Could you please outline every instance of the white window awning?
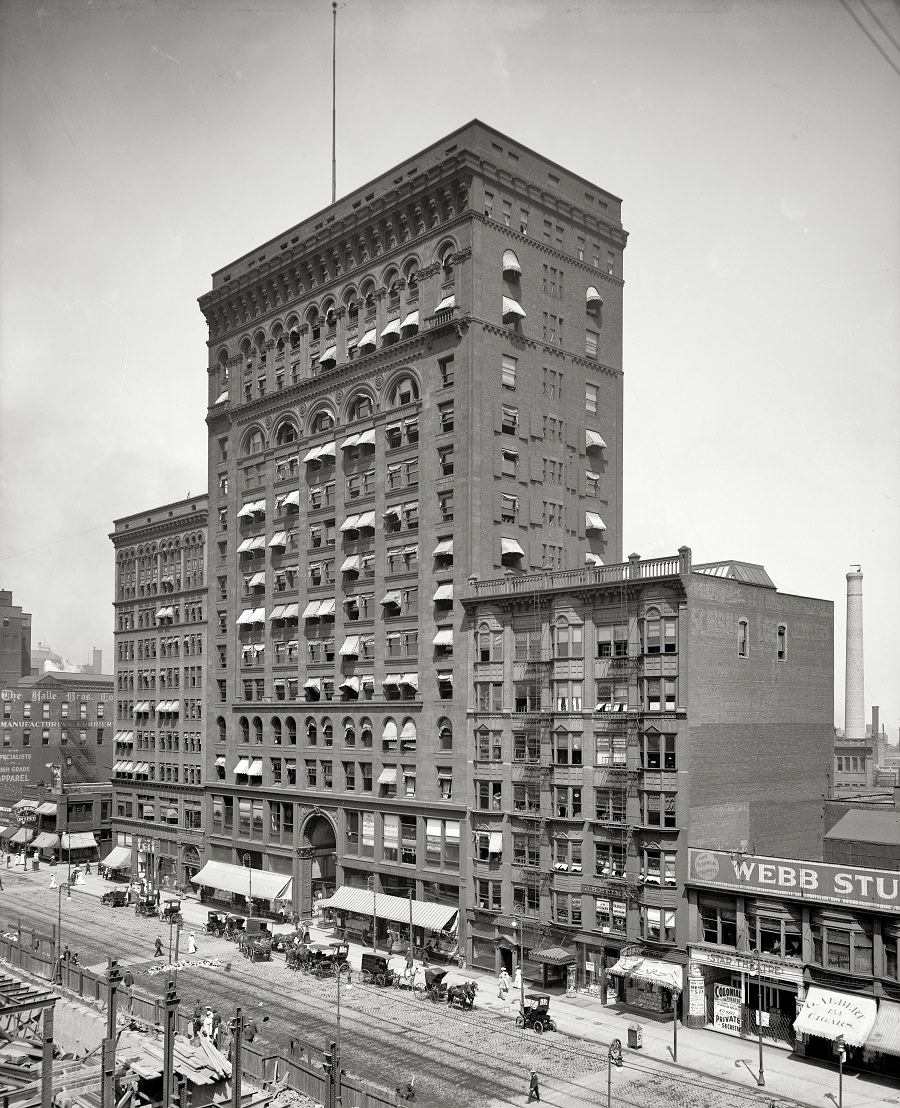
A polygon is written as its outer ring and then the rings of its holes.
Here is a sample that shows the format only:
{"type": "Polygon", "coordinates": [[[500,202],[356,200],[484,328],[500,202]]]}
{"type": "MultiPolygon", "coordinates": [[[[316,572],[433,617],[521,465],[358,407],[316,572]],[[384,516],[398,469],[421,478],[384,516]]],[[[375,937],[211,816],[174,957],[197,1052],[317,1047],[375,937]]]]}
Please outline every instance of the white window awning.
{"type": "Polygon", "coordinates": [[[522,272],[517,256],[513,250],[508,249],[503,252],[502,267],[503,273],[513,273],[520,276],[522,272]]]}
{"type": "Polygon", "coordinates": [[[300,499],[300,494],[299,490],[293,490],[286,495],[285,495],[281,505],[286,506],[295,506],[299,507],[300,499]]]}
{"type": "Polygon", "coordinates": [[[287,543],[286,531],[277,531],[267,545],[271,548],[278,547],[286,547],[287,543]]]}
{"type": "Polygon", "coordinates": [[[439,628],[433,639],[433,646],[452,646],[453,642],[453,632],[452,628],[439,628]]]}
{"type": "Polygon", "coordinates": [[[409,313],[404,319],[401,325],[402,330],[412,327],[419,328],[419,311],[416,310],[409,313]]]}
{"type": "Polygon", "coordinates": [[[448,310],[454,307],[456,303],[455,294],[451,294],[446,296],[439,302],[434,311],[434,315],[442,311],[448,310]]]}
{"type": "Polygon", "coordinates": [[[317,460],[321,454],[321,446],[314,446],[307,451],[303,458],[304,463],[308,463],[317,460]]]}
{"type": "Polygon", "coordinates": [[[375,442],[375,437],[376,433],[374,429],[375,428],[359,433],[358,446],[369,445],[373,445],[375,442]]]}
{"type": "Polygon", "coordinates": [[[346,637],[339,651],[340,656],[358,656],[360,651],[360,635],[352,635],[346,637]]]}
{"type": "Polygon", "coordinates": [[[378,785],[396,784],[398,775],[397,767],[386,767],[382,769],[377,780],[378,785]]]}
{"type": "Polygon", "coordinates": [[[354,514],[347,517],[340,527],[341,532],[345,532],[358,529],[360,516],[358,514],[354,514]]]}
{"type": "Polygon", "coordinates": [[[252,545],[253,541],[252,538],[246,538],[241,542],[237,548],[237,553],[243,553],[247,552],[252,549],[252,545]]]}
{"type": "Polygon", "coordinates": [[[419,686],[419,678],[417,673],[407,673],[402,675],[401,683],[410,687],[415,690],[418,690],[419,686]]]}
{"type": "Polygon", "coordinates": [[[248,549],[253,550],[264,549],[266,541],[264,535],[259,535],[249,539],[249,544],[248,549]]]}
{"type": "Polygon", "coordinates": [[[321,603],[319,600],[313,600],[308,602],[302,614],[304,620],[318,617],[321,603]]]}
{"type": "Polygon", "coordinates": [[[606,530],[606,526],[599,514],[591,512],[586,512],[586,520],[585,524],[586,530],[595,530],[604,531],[606,530]]]}
{"type": "Polygon", "coordinates": [[[433,596],[433,601],[444,601],[453,600],[454,596],[454,587],[452,583],[446,583],[438,586],[433,596]]]}
{"type": "Polygon", "coordinates": [[[514,539],[506,537],[501,537],[501,554],[505,556],[511,555],[524,557],[524,551],[518,542],[514,539]]]}
{"type": "Polygon", "coordinates": [[[451,671],[439,671],[437,674],[437,682],[452,685],[453,683],[453,675],[451,671]]]}
{"type": "Polygon", "coordinates": [[[502,853],[503,841],[502,831],[492,831],[488,833],[488,852],[498,854],[502,853]]]}
{"type": "Polygon", "coordinates": [[[586,304],[590,305],[593,304],[603,304],[603,300],[598,290],[593,286],[589,286],[586,292],[586,304]]]}
{"type": "Polygon", "coordinates": [[[265,587],[265,578],[266,576],[264,571],[258,571],[252,575],[249,581],[249,587],[265,587]]]}
{"type": "Polygon", "coordinates": [[[317,677],[311,677],[306,680],[304,684],[304,689],[319,690],[321,687],[321,679],[317,677]]]}
{"type": "Polygon", "coordinates": [[[339,685],[339,689],[347,689],[353,692],[358,693],[360,689],[360,678],[355,676],[350,676],[345,678],[343,682],[339,685]]]}
{"type": "Polygon", "coordinates": [[[336,598],[327,598],[320,601],[319,614],[318,612],[320,618],[325,617],[330,615],[334,615],[336,608],[336,598]]]}
{"type": "Polygon", "coordinates": [[[247,502],[238,510],[237,515],[240,518],[248,518],[253,515],[255,502],[247,502]]]}
{"type": "Polygon", "coordinates": [[[344,561],[341,566],[341,572],[359,572],[361,564],[361,555],[349,555],[344,561]]]}
{"type": "Polygon", "coordinates": [[[249,769],[250,761],[249,757],[241,757],[233,770],[235,774],[246,774],[249,769]]]}
{"type": "Polygon", "coordinates": [[[351,435],[341,443],[341,449],[345,450],[358,445],[359,441],[359,433],[351,434],[351,435]]]}
{"type": "Polygon", "coordinates": [[[593,566],[601,566],[604,564],[600,556],[590,552],[585,552],[585,564],[593,566]]]}
{"type": "Polygon", "coordinates": [[[264,607],[259,607],[253,610],[250,620],[251,624],[259,624],[264,625],[266,622],[266,612],[264,607]]]}
{"type": "Polygon", "coordinates": [[[367,346],[376,346],[376,328],[371,328],[364,333],[358,344],[358,348],[361,349],[367,346]]]}
{"type": "Polygon", "coordinates": [[[382,733],[382,742],[392,742],[397,740],[398,736],[397,726],[394,720],[390,719],[385,722],[382,733]]]}
{"type": "Polygon", "coordinates": [[[384,519],[400,518],[402,507],[400,504],[387,507],[382,514],[384,519]]]}
{"type": "Polygon", "coordinates": [[[319,363],[321,364],[328,361],[336,362],[337,352],[336,346],[329,346],[319,358],[319,363]]]}
{"type": "Polygon", "coordinates": [[[407,742],[415,742],[417,738],[416,728],[415,723],[411,720],[407,720],[402,727],[399,740],[407,742]]]}
{"type": "Polygon", "coordinates": [[[225,766],[226,762],[226,756],[218,756],[215,760],[216,767],[225,766]]]}
{"type": "Polygon", "coordinates": [[[229,399],[229,391],[225,390],[220,394],[214,402],[214,405],[219,405],[217,404],[223,403],[229,399]]]}
{"type": "Polygon", "coordinates": [[[333,440],[324,444],[320,448],[320,457],[329,457],[334,458],[336,454],[336,444],[333,440]]]}
{"type": "Polygon", "coordinates": [[[382,685],[386,687],[393,687],[398,686],[401,682],[401,675],[399,674],[390,673],[385,675],[382,681],[382,685]]]}
{"type": "Polygon", "coordinates": [[[283,618],[288,619],[292,618],[297,619],[299,612],[299,603],[292,603],[285,606],[283,618]]]}
{"type": "Polygon", "coordinates": [[[286,605],[277,605],[272,611],[268,617],[270,621],[281,620],[285,617],[284,616],[286,605]]]}
{"type": "Polygon", "coordinates": [[[249,625],[252,621],[254,609],[244,609],[238,617],[236,621],[236,625],[249,625]]]}
{"type": "Polygon", "coordinates": [[[357,527],[359,529],[369,528],[374,529],[376,517],[374,511],[368,511],[370,512],[361,513],[358,518],[357,527]]]}
{"type": "Polygon", "coordinates": [[[381,337],[384,338],[390,335],[400,335],[401,326],[399,318],[390,321],[381,332],[381,337]]]}
{"type": "Polygon", "coordinates": [[[256,758],[251,758],[247,772],[248,776],[253,776],[262,777],[262,759],[256,758]]]}
{"type": "Polygon", "coordinates": [[[453,555],[453,539],[443,540],[439,542],[433,552],[433,557],[453,555]]]}
{"type": "Polygon", "coordinates": [[[863,1046],[875,1023],[877,1015],[877,1000],[873,997],[867,997],[818,986],[810,986],[802,1008],[794,1023],[794,1031],[834,1041],[840,1036],[850,1046],[863,1046]]]}
{"type": "Polygon", "coordinates": [[[395,605],[399,606],[401,603],[401,593],[398,591],[390,591],[382,598],[381,603],[383,605],[395,605]]]}
{"type": "Polygon", "coordinates": [[[586,432],[586,450],[597,449],[606,449],[607,445],[601,435],[597,432],[587,429],[586,432]]]}
{"type": "Polygon", "coordinates": [[[526,314],[519,303],[511,297],[503,296],[502,301],[502,314],[504,319],[509,316],[513,316],[525,318],[526,314]]]}

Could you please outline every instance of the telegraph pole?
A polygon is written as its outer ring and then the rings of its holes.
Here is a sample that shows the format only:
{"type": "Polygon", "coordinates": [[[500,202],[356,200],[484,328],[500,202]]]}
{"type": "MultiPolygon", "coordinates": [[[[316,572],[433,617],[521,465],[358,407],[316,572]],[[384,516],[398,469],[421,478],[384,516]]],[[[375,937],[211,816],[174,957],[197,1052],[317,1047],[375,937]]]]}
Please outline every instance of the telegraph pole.
{"type": "Polygon", "coordinates": [[[122,976],[117,960],[109,959],[107,974],[107,1033],[102,1045],[102,1057],[101,1108],[115,1108],[115,1088],[116,1026],[116,995],[122,976]]]}
{"type": "Polygon", "coordinates": [[[174,1090],[174,1043],[176,1016],[179,1000],[176,994],[175,982],[171,978],[168,983],[165,1004],[163,1081],[163,1108],[169,1108],[174,1090]]]}
{"type": "Polygon", "coordinates": [[[241,1053],[243,1029],[242,1009],[238,1006],[233,1022],[232,1032],[232,1108],[241,1108],[242,1060],[241,1053]]]}

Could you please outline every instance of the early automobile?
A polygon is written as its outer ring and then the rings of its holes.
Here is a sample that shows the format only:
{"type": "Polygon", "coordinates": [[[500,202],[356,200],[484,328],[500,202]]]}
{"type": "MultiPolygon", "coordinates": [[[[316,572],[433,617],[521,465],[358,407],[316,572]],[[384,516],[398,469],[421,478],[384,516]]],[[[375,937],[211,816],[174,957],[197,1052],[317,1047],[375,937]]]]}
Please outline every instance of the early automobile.
{"type": "Polygon", "coordinates": [[[100,903],[105,906],[116,907],[128,906],[128,891],[124,889],[111,889],[103,893],[100,898],[100,903]]]}
{"type": "Polygon", "coordinates": [[[362,955],[360,976],[363,983],[370,983],[380,986],[391,985],[393,976],[389,969],[387,959],[380,955],[364,952],[362,955]]]}
{"type": "Polygon", "coordinates": [[[523,1009],[516,1018],[516,1026],[522,1028],[529,1028],[540,1034],[546,1030],[553,1031],[557,1029],[556,1022],[549,1016],[550,995],[545,993],[530,993],[525,995],[523,1009]]]}
{"type": "Polygon", "coordinates": [[[166,923],[179,924],[183,923],[183,917],[181,913],[181,900],[169,898],[161,903],[158,912],[159,919],[166,923]]]}

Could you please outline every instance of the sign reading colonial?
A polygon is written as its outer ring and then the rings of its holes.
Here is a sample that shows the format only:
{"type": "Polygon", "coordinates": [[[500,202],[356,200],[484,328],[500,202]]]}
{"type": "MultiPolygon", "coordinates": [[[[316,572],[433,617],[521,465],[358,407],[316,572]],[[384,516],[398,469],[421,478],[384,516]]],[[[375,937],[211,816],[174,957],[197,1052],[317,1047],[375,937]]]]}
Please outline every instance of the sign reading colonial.
{"type": "Polygon", "coordinates": [[[859,907],[900,914],[900,874],[887,871],[809,861],[798,861],[719,851],[690,848],[687,882],[706,887],[734,890],[744,894],[773,895],[816,902],[859,907]]]}
{"type": "Polygon", "coordinates": [[[721,984],[716,984],[714,993],[713,1024],[715,1029],[740,1034],[742,1029],[741,994],[739,989],[721,984]]]}

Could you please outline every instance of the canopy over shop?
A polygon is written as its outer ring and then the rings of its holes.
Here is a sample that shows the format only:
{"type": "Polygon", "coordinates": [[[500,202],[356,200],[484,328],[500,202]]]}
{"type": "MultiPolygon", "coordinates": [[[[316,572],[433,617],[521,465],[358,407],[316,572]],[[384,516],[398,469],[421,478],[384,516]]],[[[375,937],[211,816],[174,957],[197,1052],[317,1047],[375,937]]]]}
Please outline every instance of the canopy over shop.
{"type": "Polygon", "coordinates": [[[360,934],[371,942],[373,924],[379,939],[408,940],[410,921],[413,929],[412,941],[414,946],[430,946],[436,954],[451,953],[457,946],[458,908],[454,905],[427,902],[391,894],[374,892],[369,889],[340,886],[332,896],[319,902],[321,908],[332,912],[338,926],[360,934]]]}
{"type": "Polygon", "coordinates": [[[231,903],[247,904],[251,897],[254,905],[267,904],[272,911],[275,901],[291,901],[293,879],[288,875],[215,861],[209,861],[190,880],[201,887],[201,900],[224,900],[231,903]]]}
{"type": "Polygon", "coordinates": [[[106,857],[101,862],[102,867],[108,872],[112,873],[122,871],[130,871],[132,863],[132,852],[131,847],[120,845],[114,847],[106,857]]]}
{"type": "Polygon", "coordinates": [[[625,993],[621,998],[625,1003],[651,1011],[664,1012],[674,1009],[674,997],[682,992],[682,965],[637,955],[623,955],[608,971],[609,975],[621,978],[625,993]]]}

